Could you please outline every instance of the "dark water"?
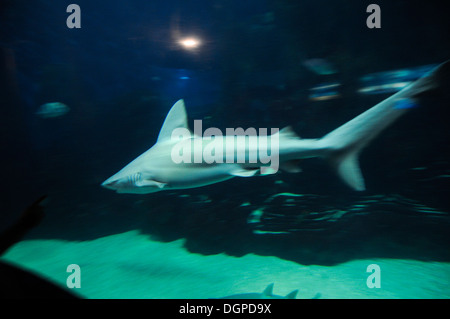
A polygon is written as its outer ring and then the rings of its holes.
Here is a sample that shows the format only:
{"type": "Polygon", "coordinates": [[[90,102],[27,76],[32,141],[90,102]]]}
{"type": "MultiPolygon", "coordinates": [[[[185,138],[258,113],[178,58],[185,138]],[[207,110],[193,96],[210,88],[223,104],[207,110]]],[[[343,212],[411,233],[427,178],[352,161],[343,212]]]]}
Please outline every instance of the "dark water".
{"type": "Polygon", "coordinates": [[[6,228],[30,202],[42,194],[48,194],[45,221],[26,238],[83,241],[136,229],[163,242],[186,237],[186,250],[207,254],[224,252],[236,256],[252,253],[279,257],[305,264],[330,265],[358,258],[399,258],[449,262],[450,134],[448,128],[450,99],[446,91],[428,96],[415,108],[383,133],[363,151],[360,160],[368,191],[356,193],[344,185],[325,162],[318,159],[303,160],[301,174],[280,173],[273,176],[234,179],[202,188],[141,195],[116,194],[99,186],[102,182],[152,145],[168,110],[176,100],[184,97],[190,121],[205,118],[204,125],[219,127],[283,127],[290,124],[302,138],[319,138],[390,95],[359,95],[359,78],[370,73],[441,63],[450,57],[450,22],[442,1],[377,1],[381,9],[381,29],[369,29],[366,25],[368,1],[292,1],[284,0],[262,1],[173,1],[76,1],[81,9],[81,29],[69,29],[66,25],[68,1],[2,1],[0,8],[0,91],[2,155],[1,229],[6,228]],[[323,101],[308,100],[309,89],[323,82],[340,82],[340,98],[323,101]],[[54,119],[41,119],[35,113],[40,105],[57,101],[70,107],[70,113],[54,119]],[[321,58],[333,64],[338,72],[322,76],[305,68],[303,60],[321,58]],[[194,35],[201,39],[202,45],[194,52],[183,49],[177,42],[180,36],[194,35]],[[257,223],[248,223],[249,214],[262,207],[264,212],[257,223]],[[273,195],[280,193],[304,194],[302,197],[273,195]]]}

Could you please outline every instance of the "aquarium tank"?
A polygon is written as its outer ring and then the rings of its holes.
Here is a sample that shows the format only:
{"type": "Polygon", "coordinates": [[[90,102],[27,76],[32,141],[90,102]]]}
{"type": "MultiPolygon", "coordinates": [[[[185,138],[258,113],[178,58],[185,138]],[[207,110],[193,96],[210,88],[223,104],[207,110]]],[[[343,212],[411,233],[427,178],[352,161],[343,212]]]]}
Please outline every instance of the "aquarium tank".
{"type": "Polygon", "coordinates": [[[327,0],[96,0],[34,0],[5,0],[0,3],[0,110],[2,187],[0,205],[0,298],[47,298],[204,300],[169,305],[175,314],[242,313],[276,313],[278,308],[270,308],[271,302],[220,303],[211,299],[448,299],[450,295],[450,111],[450,22],[443,1],[390,0],[359,1],[327,0]]]}

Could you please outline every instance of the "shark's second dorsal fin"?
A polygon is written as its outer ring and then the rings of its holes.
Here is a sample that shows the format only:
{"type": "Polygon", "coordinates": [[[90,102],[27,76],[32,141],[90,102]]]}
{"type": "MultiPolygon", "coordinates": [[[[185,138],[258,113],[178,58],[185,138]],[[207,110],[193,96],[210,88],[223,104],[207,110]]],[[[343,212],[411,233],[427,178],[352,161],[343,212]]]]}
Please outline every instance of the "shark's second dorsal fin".
{"type": "Polygon", "coordinates": [[[262,294],[265,296],[272,296],[273,294],[273,289],[274,283],[272,283],[268,285],[265,289],[262,294]]]}
{"type": "Polygon", "coordinates": [[[273,135],[279,134],[278,135],[279,137],[283,137],[293,139],[300,139],[300,138],[294,131],[291,126],[286,126],[278,132],[273,135]]]}
{"type": "Polygon", "coordinates": [[[188,129],[187,122],[187,116],[184,103],[184,100],[180,99],[174,104],[169,112],[166,117],[159,134],[157,142],[160,142],[171,139],[173,131],[178,128],[184,128],[188,129]]]}

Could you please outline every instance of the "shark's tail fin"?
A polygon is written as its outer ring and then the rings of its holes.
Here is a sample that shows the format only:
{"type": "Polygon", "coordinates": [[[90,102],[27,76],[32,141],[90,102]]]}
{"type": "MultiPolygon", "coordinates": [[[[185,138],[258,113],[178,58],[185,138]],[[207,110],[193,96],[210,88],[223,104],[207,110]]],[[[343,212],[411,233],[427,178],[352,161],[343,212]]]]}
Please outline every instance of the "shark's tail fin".
{"type": "Polygon", "coordinates": [[[364,180],[359,167],[358,158],[360,152],[368,143],[398,118],[409,110],[416,102],[419,97],[431,91],[440,87],[442,83],[448,81],[450,73],[450,59],[434,69],[424,76],[390,97],[381,102],[323,137],[320,141],[323,145],[324,149],[328,150],[327,154],[331,162],[344,182],[354,189],[360,191],[365,190],[364,180]]]}

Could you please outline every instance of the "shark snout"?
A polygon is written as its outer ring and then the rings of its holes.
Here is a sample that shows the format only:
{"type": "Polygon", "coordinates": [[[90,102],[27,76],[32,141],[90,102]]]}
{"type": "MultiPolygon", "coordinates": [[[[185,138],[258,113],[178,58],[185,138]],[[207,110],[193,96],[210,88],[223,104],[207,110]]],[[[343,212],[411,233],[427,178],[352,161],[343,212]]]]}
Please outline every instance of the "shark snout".
{"type": "Polygon", "coordinates": [[[121,180],[109,178],[101,184],[103,187],[114,190],[117,190],[121,188],[121,184],[123,184],[119,181],[121,180]]]}
{"type": "Polygon", "coordinates": [[[101,184],[101,186],[109,189],[116,190],[118,187],[119,182],[116,180],[110,181],[109,179],[105,181],[101,184]]]}
{"type": "Polygon", "coordinates": [[[140,174],[133,174],[131,175],[119,173],[112,176],[103,182],[101,186],[115,191],[119,193],[133,193],[140,192],[140,187],[135,184],[138,182],[137,176],[140,174]]]}
{"type": "Polygon", "coordinates": [[[129,186],[129,181],[126,177],[120,176],[116,175],[112,176],[103,182],[101,185],[102,186],[109,189],[118,191],[129,186]]]}

